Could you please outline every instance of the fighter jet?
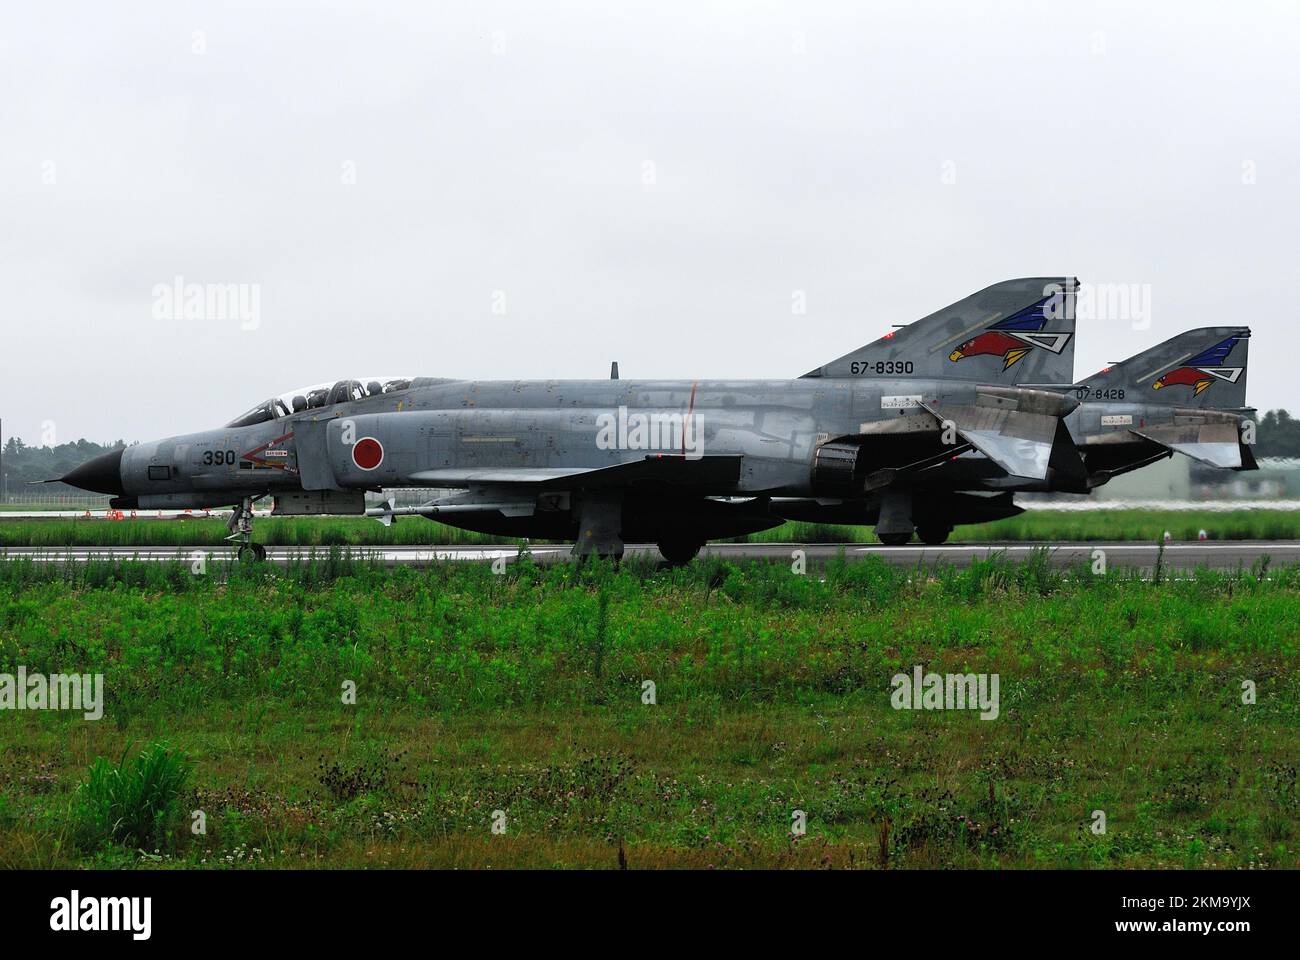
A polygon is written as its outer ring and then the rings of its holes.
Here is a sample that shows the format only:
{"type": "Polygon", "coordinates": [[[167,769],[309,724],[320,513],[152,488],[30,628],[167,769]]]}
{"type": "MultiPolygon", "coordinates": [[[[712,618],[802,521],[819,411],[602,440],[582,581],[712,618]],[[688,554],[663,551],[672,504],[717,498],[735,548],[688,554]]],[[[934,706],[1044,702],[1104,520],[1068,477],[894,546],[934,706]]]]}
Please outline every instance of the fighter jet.
{"type": "MultiPolygon", "coordinates": [[[[698,380],[486,381],[400,377],[348,378],[286,393],[258,404],[221,428],[139,444],[93,459],[60,480],[81,488],[113,494],[114,508],[236,507],[230,526],[242,560],[265,555],[252,538],[252,506],[263,497],[274,498],[273,514],[421,515],[460,527],[505,536],[575,541],[574,555],[621,556],[625,543],[655,543],[669,562],[686,562],[708,541],[766,529],[784,521],[773,501],[810,501],[881,491],[872,515],[883,538],[910,539],[918,511],[898,509],[897,479],[976,450],[1006,476],[1041,483],[1055,471],[1084,469],[1062,421],[1080,401],[1059,391],[1072,381],[1075,281],[1071,278],[1024,278],[995,284],[792,380],[698,380]],[[403,486],[457,490],[417,507],[366,507],[365,494],[403,486]]],[[[920,522],[940,526],[994,519],[1018,508],[989,498],[955,496],[928,501],[920,522]]]]}
{"type": "Polygon", "coordinates": [[[850,496],[838,498],[777,498],[772,511],[788,518],[823,523],[876,524],[884,543],[904,543],[911,539],[912,528],[925,544],[943,544],[951,532],[952,503],[961,503],[967,513],[1004,511],[1006,517],[1023,511],[1013,500],[1013,492],[1087,493],[1115,477],[1179,453],[1215,467],[1248,470],[1257,469],[1250,447],[1254,410],[1245,405],[1248,327],[1212,327],[1185,332],[1066,389],[1080,405],[1064,418],[1062,440],[1054,447],[1047,471],[1040,477],[1014,476],[978,449],[969,449],[934,463],[920,463],[909,469],[883,471],[850,496]]]}
{"type": "Polygon", "coordinates": [[[1127,360],[1103,370],[1072,388],[1081,405],[1065,419],[1065,425],[1081,457],[1082,471],[1054,471],[1044,481],[1008,476],[1002,468],[977,453],[965,454],[915,478],[915,487],[940,494],[950,489],[1030,490],[1086,493],[1114,477],[1179,453],[1213,467],[1240,470],[1258,469],[1250,448],[1254,410],[1245,405],[1249,327],[1210,327],[1185,332],[1127,360]]]}
{"type": "Polygon", "coordinates": [[[1116,476],[1177,452],[1213,467],[1240,470],[1258,470],[1252,451],[1255,410],[1245,403],[1250,329],[1243,327],[1215,327],[1189,331],[1090,378],[1075,391],[1082,405],[1068,426],[1085,460],[1090,490],[1116,476]]]}

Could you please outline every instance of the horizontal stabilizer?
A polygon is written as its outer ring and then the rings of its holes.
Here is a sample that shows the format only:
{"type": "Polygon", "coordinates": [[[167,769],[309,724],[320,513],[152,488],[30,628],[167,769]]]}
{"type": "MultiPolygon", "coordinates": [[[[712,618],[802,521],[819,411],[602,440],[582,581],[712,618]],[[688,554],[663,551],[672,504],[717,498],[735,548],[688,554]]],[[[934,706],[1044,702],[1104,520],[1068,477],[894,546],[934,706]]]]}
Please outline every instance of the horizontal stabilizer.
{"type": "Polygon", "coordinates": [[[1084,476],[1086,472],[1080,456],[1061,420],[1078,406],[1076,399],[1052,392],[1000,386],[978,386],[975,403],[922,402],[921,406],[946,425],[950,422],[961,437],[1012,476],[1038,480],[1046,479],[1049,468],[1065,476],[1084,476]]]}
{"type": "Polygon", "coordinates": [[[1049,415],[973,405],[958,405],[934,403],[923,406],[943,422],[951,422],[959,435],[1012,476],[1041,480],[1046,478],[1059,419],[1049,415]]]}
{"type": "Polygon", "coordinates": [[[1198,443],[1194,444],[1171,444],[1170,449],[1213,467],[1239,469],[1243,466],[1240,445],[1235,443],[1198,443]]]}
{"type": "Polygon", "coordinates": [[[1131,431],[1137,435],[1210,466],[1229,469],[1247,469],[1243,456],[1243,445],[1240,441],[1238,425],[1234,422],[1209,422],[1211,423],[1158,425],[1131,431]]]}

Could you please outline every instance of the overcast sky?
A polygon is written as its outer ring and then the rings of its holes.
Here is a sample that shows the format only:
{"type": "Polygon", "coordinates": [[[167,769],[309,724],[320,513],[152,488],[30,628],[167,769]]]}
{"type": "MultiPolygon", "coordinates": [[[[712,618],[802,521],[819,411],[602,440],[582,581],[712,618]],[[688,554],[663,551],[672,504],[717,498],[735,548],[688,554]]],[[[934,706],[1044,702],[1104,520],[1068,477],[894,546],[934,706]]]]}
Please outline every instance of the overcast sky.
{"type": "Polygon", "coordinates": [[[1300,211],[1300,15],[1291,3],[748,3],[730,2],[196,3],[159,2],[11,4],[0,35],[0,279],[3,430],[28,440],[145,439],[216,426],[266,397],[311,382],[377,374],[497,378],[602,378],[616,358],[625,377],[793,377],[1001,278],[1065,274],[1147,292],[1151,316],[1080,321],[1078,377],[1193,326],[1247,323],[1254,329],[1249,400],[1299,413],[1296,214],[1300,211]],[[242,284],[251,313],[187,316],[164,301],[176,277],[190,284],[242,284]]]}

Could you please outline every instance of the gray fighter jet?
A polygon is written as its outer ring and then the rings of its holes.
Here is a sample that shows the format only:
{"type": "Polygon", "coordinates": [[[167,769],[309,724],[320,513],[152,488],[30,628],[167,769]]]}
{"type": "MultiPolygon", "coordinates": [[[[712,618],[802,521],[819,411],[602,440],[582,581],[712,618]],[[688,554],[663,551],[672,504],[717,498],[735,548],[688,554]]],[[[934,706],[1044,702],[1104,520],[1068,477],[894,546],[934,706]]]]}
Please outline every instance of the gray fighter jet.
{"type": "Polygon", "coordinates": [[[1008,499],[953,494],[916,503],[896,495],[898,480],[975,450],[1007,477],[1034,483],[1085,469],[1062,421],[1081,401],[1060,391],[1072,384],[1075,281],[1071,278],[1024,278],[993,285],[793,380],[565,381],[475,381],[429,378],[362,378],[342,380],[273,397],[221,428],[140,444],[93,459],[60,480],[82,488],[112,494],[115,508],[236,507],[231,529],[242,559],[264,553],[251,539],[253,502],[272,496],[275,514],[367,514],[389,519],[405,512],[492,534],[575,541],[574,554],[622,555],[624,542],[654,542],[670,562],[686,561],[708,540],[762,530],[783,522],[773,503],[871,495],[881,538],[902,543],[916,526],[934,531],[1020,512],[1008,499]],[[398,487],[450,488],[460,491],[412,508],[366,508],[365,492],[398,487]]]}
{"type": "Polygon", "coordinates": [[[1066,455],[1067,445],[1057,445],[1044,477],[1013,476],[977,448],[938,461],[868,477],[863,489],[844,498],[783,498],[773,501],[772,511],[788,518],[813,522],[857,524],[875,523],[884,542],[907,542],[913,527],[922,541],[932,544],[944,543],[952,529],[935,505],[958,500],[1006,510],[1009,516],[1022,511],[1012,501],[1012,492],[1087,493],[1116,476],[1180,453],[1214,467],[1247,470],[1257,469],[1251,450],[1254,410],[1245,405],[1249,328],[1215,327],[1187,331],[1067,389],[1080,405],[1064,419],[1064,429],[1076,455],[1066,455]]]}
{"type": "Polygon", "coordinates": [[[1090,488],[1150,462],[1179,453],[1214,467],[1241,470],[1258,469],[1251,449],[1255,411],[1245,403],[1250,329],[1243,327],[1215,327],[1190,331],[1175,337],[1142,354],[1097,374],[1078,387],[1076,395],[1083,403],[1068,426],[1083,452],[1090,488]]]}
{"type": "Polygon", "coordinates": [[[978,455],[962,455],[918,479],[918,484],[939,490],[961,488],[975,478],[982,489],[1050,490],[1085,493],[1116,476],[1179,453],[1218,469],[1257,470],[1252,451],[1254,409],[1245,405],[1250,329],[1243,327],[1210,327],[1185,332],[1123,362],[1107,368],[1074,387],[1074,394],[1081,404],[1064,422],[1081,456],[1084,471],[1076,473],[1054,472],[1045,482],[1008,476],[999,466],[978,455]]]}

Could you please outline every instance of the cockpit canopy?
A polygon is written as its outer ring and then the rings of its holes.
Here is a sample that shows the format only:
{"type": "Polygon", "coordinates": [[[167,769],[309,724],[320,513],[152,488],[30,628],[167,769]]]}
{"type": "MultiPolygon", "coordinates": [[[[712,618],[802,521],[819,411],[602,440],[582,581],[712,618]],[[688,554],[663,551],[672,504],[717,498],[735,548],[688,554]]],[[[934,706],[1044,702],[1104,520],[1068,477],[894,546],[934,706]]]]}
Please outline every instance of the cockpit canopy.
{"type": "Polygon", "coordinates": [[[412,377],[372,377],[323,383],[287,392],[257,405],[246,413],[227,424],[228,428],[244,427],[271,421],[292,414],[345,402],[406,390],[412,385],[412,377]]]}

